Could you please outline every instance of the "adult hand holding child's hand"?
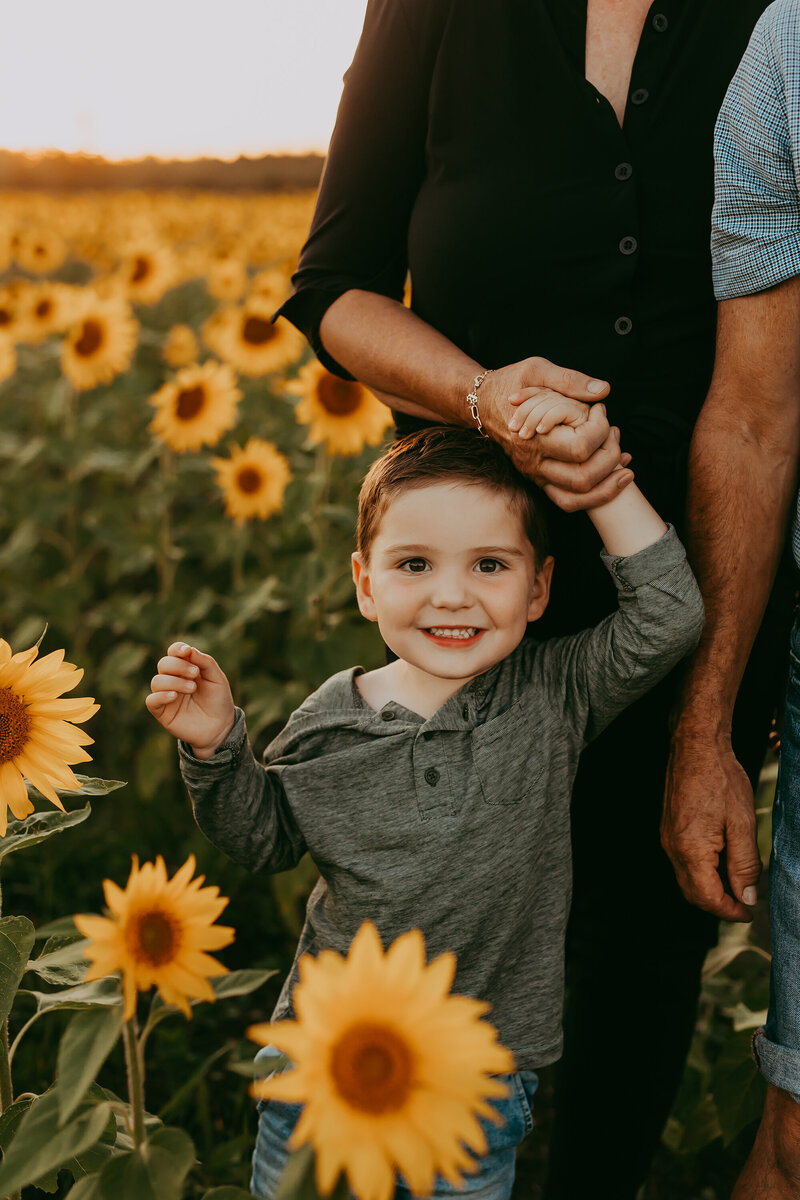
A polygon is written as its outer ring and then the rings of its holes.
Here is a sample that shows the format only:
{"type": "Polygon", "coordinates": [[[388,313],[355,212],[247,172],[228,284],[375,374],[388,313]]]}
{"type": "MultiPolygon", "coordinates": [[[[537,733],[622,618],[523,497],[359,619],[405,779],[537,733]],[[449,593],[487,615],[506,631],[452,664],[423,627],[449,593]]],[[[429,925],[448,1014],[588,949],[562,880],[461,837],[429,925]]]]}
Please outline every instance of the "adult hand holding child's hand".
{"type": "Polygon", "coordinates": [[[631,472],[619,472],[630,460],[630,456],[621,454],[618,437],[610,427],[602,400],[609,392],[608,383],[571,369],[561,367],[543,358],[532,357],[492,372],[486,379],[479,392],[479,408],[483,423],[492,437],[501,443],[519,470],[535,481],[560,507],[570,510],[594,507],[613,498],[633,477],[631,472]],[[527,415],[537,413],[539,424],[547,410],[554,409],[561,413],[565,399],[581,402],[584,419],[565,421],[561,414],[556,425],[548,419],[543,430],[528,426],[527,415]]]}
{"type": "Polygon", "coordinates": [[[229,734],[235,721],[235,707],[227,678],[213,658],[182,642],[176,642],[169,646],[166,655],[157,662],[157,673],[151,680],[151,693],[146,697],[145,704],[154,717],[175,737],[189,744],[198,758],[210,758],[229,734]]]}

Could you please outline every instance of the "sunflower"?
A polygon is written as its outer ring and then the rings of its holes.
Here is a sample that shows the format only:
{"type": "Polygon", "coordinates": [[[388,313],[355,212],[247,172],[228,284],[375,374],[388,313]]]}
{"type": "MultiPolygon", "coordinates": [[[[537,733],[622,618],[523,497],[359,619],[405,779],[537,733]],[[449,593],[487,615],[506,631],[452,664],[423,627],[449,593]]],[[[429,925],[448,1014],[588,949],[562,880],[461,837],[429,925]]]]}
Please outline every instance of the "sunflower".
{"type": "Polygon", "coordinates": [[[64,660],[64,650],[55,651],[36,661],[38,651],[36,646],[12,655],[10,645],[0,638],[0,836],[5,836],[9,807],[16,818],[23,819],[34,810],[24,783],[24,777],[59,809],[64,809],[55,789],[76,790],[80,785],[68,764],[90,761],[91,756],[81,748],[94,740],[72,724],[88,720],[99,708],[91,697],[62,699],[62,693],[70,691],[80,682],[84,672],[64,660]]]}
{"type": "Polygon", "coordinates": [[[22,229],[15,240],[14,252],[17,263],[22,269],[35,274],[48,274],[56,270],[63,262],[66,256],[66,245],[63,238],[54,230],[42,226],[22,229]]]}
{"type": "Polygon", "coordinates": [[[163,385],[149,400],[157,410],[149,428],[175,451],[197,450],[203,445],[216,445],[223,433],[233,428],[242,394],[236,385],[236,378],[231,366],[210,361],[202,365],[189,366],[178,372],[174,380],[163,385]]]}
{"type": "Polygon", "coordinates": [[[136,347],[138,324],[131,314],[129,306],[121,297],[112,295],[104,299],[90,292],[83,299],[81,316],[71,328],[63,344],[61,359],[63,373],[77,390],[86,390],[111,381],[115,376],[129,367],[136,347]]]}
{"type": "Polygon", "coordinates": [[[230,458],[214,458],[211,463],[217,470],[217,482],[225,494],[226,514],[240,525],[253,516],[263,520],[281,509],[284,490],[291,477],[288,461],[277,449],[274,444],[252,436],[243,448],[233,447],[230,458]]]}
{"type": "Polygon", "coordinates": [[[293,1002],[299,1020],[254,1026],[247,1033],[253,1040],[274,1045],[291,1059],[295,1069],[254,1084],[255,1096],[302,1103],[304,1108],[289,1144],[293,1149],[310,1142],[315,1151],[319,1192],[329,1194],[343,1170],[358,1200],[391,1200],[397,1170],[403,1175],[415,1196],[430,1195],[437,1173],[459,1188],[463,1174],[476,1168],[465,1147],[482,1155],[488,1146],[477,1116],[501,1121],[488,1099],[506,1095],[505,1084],[488,1076],[513,1070],[513,1055],[498,1043],[493,1026],[480,1019],[490,1006],[474,999],[449,995],[456,965],[454,955],[445,953],[426,966],[424,938],[418,929],[399,937],[384,955],[377,929],[367,921],[357,933],[346,959],[327,949],[314,958],[303,956],[293,1002]]]}
{"type": "Polygon", "coordinates": [[[220,300],[237,300],[245,290],[248,278],[246,265],[241,259],[230,257],[221,257],[210,260],[206,270],[206,285],[208,293],[213,297],[220,300]]]}
{"type": "Polygon", "coordinates": [[[66,329],[75,319],[78,302],[75,289],[65,284],[44,282],[31,287],[24,300],[23,332],[25,340],[32,344],[40,344],[49,334],[66,329]]]}
{"type": "Polygon", "coordinates": [[[196,361],[199,351],[198,343],[195,335],[190,326],[183,324],[176,324],[170,328],[167,338],[162,349],[162,357],[168,364],[174,368],[186,366],[196,361]]]}
{"type": "Polygon", "coordinates": [[[154,241],[144,241],[130,248],[122,261],[118,276],[128,298],[135,303],[149,305],[156,303],[178,280],[178,265],[170,248],[154,241]]]}
{"type": "Polygon", "coordinates": [[[279,307],[289,294],[290,288],[291,267],[284,269],[275,267],[257,273],[252,280],[250,288],[250,296],[260,298],[273,311],[279,307]]]}
{"type": "Polygon", "coordinates": [[[357,454],[366,445],[378,445],[393,422],[391,411],[360,384],[343,380],[332,374],[318,362],[312,361],[301,370],[297,379],[286,385],[289,392],[304,397],[294,410],[297,422],[309,425],[309,441],[315,444],[325,442],[328,454],[357,454]]]}
{"type": "Polygon", "coordinates": [[[89,982],[120,971],[123,978],[126,1021],[135,1014],[137,992],[156,986],[164,1001],[179,1008],[188,1017],[192,1017],[188,997],[211,1001],[216,998],[208,980],[227,973],[227,969],[205,951],[222,949],[234,940],[234,928],[213,925],[228,903],[216,886],[203,887],[204,875],[191,880],[196,864],[193,854],[169,881],[162,856],[140,868],[135,854],[125,891],[108,878],[103,883],[110,918],[78,913],[73,919],[77,928],[91,940],[84,953],[92,964],[85,978],[89,982]]]}
{"type": "Polygon", "coordinates": [[[286,320],[274,325],[271,320],[271,306],[258,296],[251,296],[245,305],[225,308],[213,314],[203,326],[202,335],[205,342],[217,355],[230,363],[239,373],[249,377],[256,377],[275,372],[297,360],[303,350],[303,338],[286,320]]]}

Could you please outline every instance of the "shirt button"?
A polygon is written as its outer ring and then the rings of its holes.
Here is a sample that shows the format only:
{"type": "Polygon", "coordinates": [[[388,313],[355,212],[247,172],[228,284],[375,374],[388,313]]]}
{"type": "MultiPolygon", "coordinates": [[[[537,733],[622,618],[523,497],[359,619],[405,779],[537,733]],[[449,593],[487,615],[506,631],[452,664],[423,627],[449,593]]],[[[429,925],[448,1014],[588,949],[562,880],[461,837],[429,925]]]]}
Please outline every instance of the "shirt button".
{"type": "Polygon", "coordinates": [[[381,712],[381,719],[384,721],[391,721],[395,719],[396,715],[394,711],[390,710],[385,710],[381,712]]]}
{"type": "Polygon", "coordinates": [[[652,25],[655,31],[662,34],[668,27],[668,18],[662,13],[658,13],[653,16],[652,25]]]}
{"type": "Polygon", "coordinates": [[[632,165],[626,162],[622,162],[616,166],[614,173],[616,178],[619,180],[627,180],[632,175],[633,171],[632,165]]]}
{"type": "Polygon", "coordinates": [[[424,775],[425,781],[431,786],[436,786],[440,777],[440,773],[436,768],[430,767],[425,770],[424,775]]]}
{"type": "Polygon", "coordinates": [[[462,708],[462,718],[466,721],[469,717],[469,710],[468,705],[465,704],[462,708]]]}
{"type": "Polygon", "coordinates": [[[630,235],[620,240],[619,247],[622,254],[629,255],[636,251],[638,244],[636,239],[630,235]]]}
{"type": "Polygon", "coordinates": [[[630,318],[623,316],[615,320],[614,327],[615,331],[620,335],[626,335],[632,330],[632,322],[630,318]]]}
{"type": "Polygon", "coordinates": [[[635,105],[642,105],[648,100],[649,96],[648,89],[640,88],[633,91],[630,96],[631,102],[635,105]]]}
{"type": "Polygon", "coordinates": [[[424,740],[429,741],[435,737],[435,731],[429,730],[423,733],[424,740]]]}

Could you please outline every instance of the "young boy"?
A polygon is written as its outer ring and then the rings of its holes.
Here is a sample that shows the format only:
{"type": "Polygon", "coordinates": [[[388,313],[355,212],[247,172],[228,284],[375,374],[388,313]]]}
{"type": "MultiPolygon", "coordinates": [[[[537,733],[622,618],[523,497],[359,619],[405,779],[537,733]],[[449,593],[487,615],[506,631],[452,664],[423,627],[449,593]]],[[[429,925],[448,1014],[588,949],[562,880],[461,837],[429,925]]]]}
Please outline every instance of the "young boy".
{"type": "MultiPolygon", "coordinates": [[[[397,660],[370,672],[352,666],[329,679],[295,712],[258,764],[248,744],[243,713],[235,708],[227,680],[212,657],[176,642],[159,662],[146,705],[180,741],[181,767],[201,830],[230,858],[253,870],[286,871],[309,849],[321,876],[311,896],[295,962],[273,1016],[290,1017],[299,956],[331,948],[345,955],[357,928],[369,917],[386,945],[413,926],[422,929],[430,957],[453,950],[459,962],[453,990],[489,1001],[500,1040],[514,1052],[518,1069],[508,1099],[498,1104],[506,1125],[486,1127],[490,1150],[465,1190],[498,1199],[510,1195],[516,1144],[530,1129],[535,1069],[560,1057],[564,940],[571,882],[569,800],[580,751],[621,709],[662,677],[696,642],[703,624],[702,601],[674,530],[668,529],[633,484],[590,516],[606,545],[605,561],[619,590],[619,610],[593,630],[541,643],[524,635],[548,604],[551,569],[537,488],[518,473],[498,445],[469,430],[432,427],[402,439],[372,466],[361,489],[353,570],[360,612],[377,626],[397,660]]],[[[298,1107],[272,1101],[261,1110],[252,1192],[273,1196],[298,1107]]],[[[454,1191],[440,1180],[436,1196],[454,1191]]]]}

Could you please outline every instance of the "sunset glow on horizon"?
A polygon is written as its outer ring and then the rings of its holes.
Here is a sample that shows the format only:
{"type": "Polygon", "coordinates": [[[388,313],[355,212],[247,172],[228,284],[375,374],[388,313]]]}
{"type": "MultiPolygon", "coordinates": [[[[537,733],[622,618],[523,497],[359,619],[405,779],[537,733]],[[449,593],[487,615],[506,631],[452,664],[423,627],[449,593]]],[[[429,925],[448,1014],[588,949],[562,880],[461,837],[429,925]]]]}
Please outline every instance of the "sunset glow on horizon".
{"type": "Polygon", "coordinates": [[[0,148],[38,155],[51,150],[96,155],[111,159],[220,157],[226,159],[275,153],[325,152],[332,129],[343,78],[360,35],[366,0],[229,0],[224,10],[206,0],[140,0],[132,20],[128,11],[94,0],[75,0],[68,6],[56,0],[36,5],[16,5],[4,18],[5,67],[0,78],[0,148]]]}

